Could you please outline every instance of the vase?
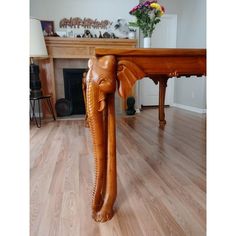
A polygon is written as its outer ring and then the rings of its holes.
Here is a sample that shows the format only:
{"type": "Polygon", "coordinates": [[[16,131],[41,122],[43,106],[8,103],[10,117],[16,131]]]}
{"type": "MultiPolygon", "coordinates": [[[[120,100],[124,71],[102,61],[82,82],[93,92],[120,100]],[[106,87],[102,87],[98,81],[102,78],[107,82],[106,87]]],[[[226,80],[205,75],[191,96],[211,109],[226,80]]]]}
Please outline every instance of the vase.
{"type": "Polygon", "coordinates": [[[144,42],[143,46],[144,44],[144,48],[150,48],[151,46],[151,37],[144,37],[144,42]]]}
{"type": "Polygon", "coordinates": [[[133,31],[129,31],[128,36],[129,39],[135,39],[135,32],[133,31]]]}

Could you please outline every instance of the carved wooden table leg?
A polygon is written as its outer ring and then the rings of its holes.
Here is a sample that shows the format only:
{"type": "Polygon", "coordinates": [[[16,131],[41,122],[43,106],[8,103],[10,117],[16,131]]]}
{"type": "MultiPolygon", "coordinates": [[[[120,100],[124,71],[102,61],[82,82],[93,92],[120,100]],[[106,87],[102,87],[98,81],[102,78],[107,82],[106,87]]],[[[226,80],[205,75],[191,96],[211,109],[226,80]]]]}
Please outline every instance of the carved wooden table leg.
{"type": "Polygon", "coordinates": [[[116,184],[116,149],[115,118],[114,95],[116,88],[116,65],[114,56],[105,56],[98,59],[96,58],[89,59],[89,70],[86,79],[86,95],[87,101],[86,105],[89,124],[92,136],[96,170],[95,171],[95,179],[92,204],[92,215],[95,221],[104,222],[111,219],[113,215],[113,205],[115,201],[117,189],[116,184]]]}
{"type": "Polygon", "coordinates": [[[165,95],[166,91],[167,83],[168,78],[160,78],[159,81],[159,125],[162,129],[164,127],[166,123],[165,116],[165,112],[164,108],[165,102],[165,95]]]}
{"type": "Polygon", "coordinates": [[[100,210],[93,215],[94,219],[99,222],[104,222],[111,219],[112,218],[114,213],[113,210],[113,206],[116,199],[117,191],[117,182],[116,159],[116,130],[115,113],[114,98],[114,94],[109,94],[107,98],[108,110],[107,115],[108,123],[107,144],[107,156],[106,169],[105,178],[106,182],[104,188],[105,186],[105,191],[104,200],[103,204],[100,210]]]}

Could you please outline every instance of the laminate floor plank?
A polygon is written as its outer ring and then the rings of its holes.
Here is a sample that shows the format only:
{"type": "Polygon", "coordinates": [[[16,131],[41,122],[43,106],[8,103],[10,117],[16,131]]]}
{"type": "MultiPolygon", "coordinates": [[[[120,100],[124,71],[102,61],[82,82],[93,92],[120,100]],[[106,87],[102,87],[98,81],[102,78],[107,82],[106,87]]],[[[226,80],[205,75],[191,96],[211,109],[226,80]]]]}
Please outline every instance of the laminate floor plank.
{"type": "Polygon", "coordinates": [[[95,223],[91,216],[91,202],[94,166],[92,141],[89,129],[84,127],[84,120],[68,120],[44,121],[40,129],[32,124],[30,128],[30,236],[112,236],[171,236],[206,236],[206,116],[172,107],[166,109],[166,116],[167,124],[164,129],[159,129],[157,109],[146,109],[134,116],[117,116],[117,167],[118,195],[115,204],[115,214],[111,221],[104,223],[95,223]]]}

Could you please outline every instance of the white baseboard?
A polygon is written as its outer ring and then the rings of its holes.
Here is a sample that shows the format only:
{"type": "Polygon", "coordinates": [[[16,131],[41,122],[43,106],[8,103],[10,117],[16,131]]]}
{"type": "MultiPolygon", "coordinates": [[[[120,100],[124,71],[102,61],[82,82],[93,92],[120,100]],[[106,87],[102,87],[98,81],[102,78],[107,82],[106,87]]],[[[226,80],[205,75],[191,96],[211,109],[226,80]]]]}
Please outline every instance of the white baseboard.
{"type": "Polygon", "coordinates": [[[172,105],[171,103],[171,106],[180,108],[186,110],[187,110],[198,113],[202,113],[202,114],[206,113],[206,109],[204,109],[193,107],[180,104],[173,103],[172,105]]]}

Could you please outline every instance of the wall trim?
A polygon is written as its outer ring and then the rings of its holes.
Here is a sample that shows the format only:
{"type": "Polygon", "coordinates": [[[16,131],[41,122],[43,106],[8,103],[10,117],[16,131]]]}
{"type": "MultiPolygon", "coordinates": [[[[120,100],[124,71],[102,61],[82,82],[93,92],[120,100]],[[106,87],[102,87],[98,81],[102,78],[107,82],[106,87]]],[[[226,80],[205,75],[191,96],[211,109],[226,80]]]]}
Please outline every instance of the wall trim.
{"type": "Polygon", "coordinates": [[[208,109],[203,109],[195,107],[185,105],[181,104],[180,104],[175,103],[171,104],[171,106],[179,108],[186,110],[187,110],[198,113],[205,114],[207,110],[208,109]]]}

